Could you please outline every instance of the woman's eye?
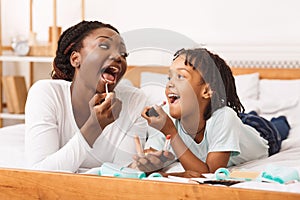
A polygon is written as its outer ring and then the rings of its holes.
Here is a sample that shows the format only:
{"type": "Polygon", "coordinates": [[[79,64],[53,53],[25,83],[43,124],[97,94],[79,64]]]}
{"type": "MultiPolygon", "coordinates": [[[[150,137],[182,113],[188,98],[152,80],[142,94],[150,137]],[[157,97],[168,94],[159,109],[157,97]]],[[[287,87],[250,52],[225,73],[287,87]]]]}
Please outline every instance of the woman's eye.
{"type": "Polygon", "coordinates": [[[169,75],[167,78],[170,82],[171,78],[169,75]]]}
{"type": "Polygon", "coordinates": [[[125,58],[128,57],[129,53],[125,52],[121,52],[120,55],[125,58]]]}
{"type": "Polygon", "coordinates": [[[109,49],[109,45],[101,43],[100,45],[99,43],[99,47],[103,49],[109,49]]]}

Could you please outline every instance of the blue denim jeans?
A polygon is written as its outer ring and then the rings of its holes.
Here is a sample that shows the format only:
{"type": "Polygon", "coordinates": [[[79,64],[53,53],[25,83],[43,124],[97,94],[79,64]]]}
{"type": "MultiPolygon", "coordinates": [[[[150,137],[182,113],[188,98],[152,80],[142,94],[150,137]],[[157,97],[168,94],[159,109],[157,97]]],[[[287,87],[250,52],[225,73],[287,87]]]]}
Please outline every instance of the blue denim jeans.
{"type": "Polygon", "coordinates": [[[289,125],[285,116],[281,116],[276,118],[272,118],[271,121],[265,119],[265,118],[258,116],[256,112],[253,111],[249,113],[240,113],[240,115],[239,116],[243,123],[248,125],[254,128],[259,132],[261,137],[262,137],[268,141],[269,149],[269,156],[270,156],[280,151],[281,145],[282,140],[287,138],[290,129],[290,125],[289,125]]]}

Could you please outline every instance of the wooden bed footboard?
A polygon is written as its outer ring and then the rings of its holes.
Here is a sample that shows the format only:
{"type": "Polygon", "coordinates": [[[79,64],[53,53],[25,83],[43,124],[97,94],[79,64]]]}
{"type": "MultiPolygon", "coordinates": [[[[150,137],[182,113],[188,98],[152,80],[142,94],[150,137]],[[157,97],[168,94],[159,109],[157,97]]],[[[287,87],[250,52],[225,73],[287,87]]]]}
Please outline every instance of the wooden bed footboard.
{"type": "Polygon", "coordinates": [[[284,199],[295,200],[300,200],[300,194],[280,192],[274,192],[259,190],[241,189],[226,187],[195,184],[176,183],[134,179],[130,179],[110,177],[102,177],[94,175],[73,174],[54,172],[45,172],[11,169],[0,169],[0,199],[73,199],[71,200],[84,199],[139,199],[147,200],[170,199],[203,199],[208,200],[212,199],[217,200],[221,199],[234,200],[280,200],[284,199]]]}

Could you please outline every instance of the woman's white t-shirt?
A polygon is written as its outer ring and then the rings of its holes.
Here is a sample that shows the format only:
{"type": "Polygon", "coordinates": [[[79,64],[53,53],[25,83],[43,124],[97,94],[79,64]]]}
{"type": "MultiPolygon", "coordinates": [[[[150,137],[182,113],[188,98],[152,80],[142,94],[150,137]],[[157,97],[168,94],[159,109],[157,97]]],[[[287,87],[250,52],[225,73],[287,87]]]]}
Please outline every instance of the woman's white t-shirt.
{"type": "Polygon", "coordinates": [[[118,119],[114,122],[108,125],[94,143],[93,148],[91,148],[83,137],[75,121],[71,101],[71,83],[63,80],[39,80],[29,90],[25,111],[25,122],[26,126],[25,141],[25,153],[28,167],[33,169],[63,171],[77,172],[79,168],[86,168],[88,169],[101,166],[105,162],[111,162],[125,166],[132,162],[132,157],[136,152],[134,140],[134,135],[139,135],[143,145],[146,141],[147,127],[147,121],[141,117],[141,113],[147,102],[145,95],[139,89],[120,83],[115,89],[116,97],[122,101],[122,109],[118,119]]]}

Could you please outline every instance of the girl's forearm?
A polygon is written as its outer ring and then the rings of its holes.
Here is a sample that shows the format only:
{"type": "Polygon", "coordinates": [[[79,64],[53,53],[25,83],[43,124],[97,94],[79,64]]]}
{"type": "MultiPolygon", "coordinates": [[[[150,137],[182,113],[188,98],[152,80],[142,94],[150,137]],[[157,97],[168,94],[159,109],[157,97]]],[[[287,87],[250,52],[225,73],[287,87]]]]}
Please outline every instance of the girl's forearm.
{"type": "Polygon", "coordinates": [[[171,145],[175,153],[185,170],[188,170],[195,171],[201,174],[210,172],[208,165],[195,156],[185,144],[181,138],[178,133],[176,134],[171,134],[171,145]]]}
{"type": "Polygon", "coordinates": [[[167,119],[165,124],[161,131],[165,135],[171,135],[171,145],[177,157],[181,163],[185,170],[189,170],[194,171],[201,173],[205,173],[210,172],[208,165],[193,154],[185,144],[184,142],[178,133],[176,128],[174,124],[171,120],[172,119],[167,119]]]}

